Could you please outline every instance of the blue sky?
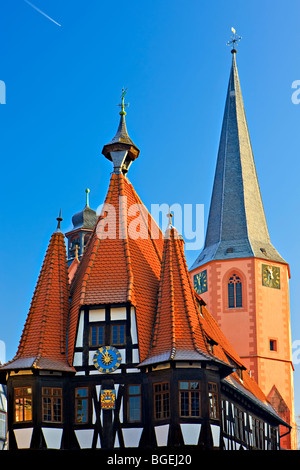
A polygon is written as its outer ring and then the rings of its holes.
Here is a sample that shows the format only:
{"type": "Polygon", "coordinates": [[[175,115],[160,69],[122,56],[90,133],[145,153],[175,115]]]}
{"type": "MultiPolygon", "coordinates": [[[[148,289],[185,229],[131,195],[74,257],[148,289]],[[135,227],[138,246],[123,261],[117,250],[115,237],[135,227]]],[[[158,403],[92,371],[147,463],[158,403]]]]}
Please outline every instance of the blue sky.
{"type": "MultiPolygon", "coordinates": [[[[226,2],[222,0],[153,0],[149,1],[53,0],[32,0],[34,5],[56,21],[61,27],[38,12],[23,0],[1,0],[0,31],[0,79],[6,84],[6,104],[0,107],[1,133],[1,211],[0,254],[1,318],[0,339],[6,343],[6,360],[11,359],[16,352],[48,241],[56,225],[56,218],[61,207],[64,220],[61,227],[66,231],[71,227],[71,216],[85,205],[85,187],[90,187],[90,204],[95,209],[102,203],[108,187],[111,165],[101,153],[102,148],[114,135],[117,128],[121,87],[128,87],[127,100],[130,104],[126,117],[129,134],[141,151],[139,158],[130,168],[129,178],[146,206],[156,203],[204,204],[206,222],[208,213],[231,61],[230,49],[226,46],[233,25],[243,38],[238,47],[237,61],[248,122],[260,185],[272,243],[290,264],[291,274],[290,293],[293,341],[300,340],[299,297],[299,276],[300,253],[298,249],[300,184],[299,137],[300,106],[292,103],[292,83],[300,78],[299,60],[300,56],[299,1],[291,0],[287,3],[275,0],[226,2]]],[[[299,414],[300,363],[295,365],[296,414],[299,414]]],[[[186,253],[189,266],[195,259],[198,252],[191,250],[186,253]]]]}

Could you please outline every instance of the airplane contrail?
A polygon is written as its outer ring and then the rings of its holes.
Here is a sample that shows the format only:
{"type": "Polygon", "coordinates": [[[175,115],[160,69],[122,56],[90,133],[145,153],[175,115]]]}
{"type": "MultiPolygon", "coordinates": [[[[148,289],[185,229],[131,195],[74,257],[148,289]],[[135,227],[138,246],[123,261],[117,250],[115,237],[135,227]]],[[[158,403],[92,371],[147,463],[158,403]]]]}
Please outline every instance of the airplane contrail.
{"type": "Polygon", "coordinates": [[[38,12],[40,13],[48,19],[54,23],[59,26],[61,26],[61,24],[60,24],[41,10],[27,0],[24,0],[25,2],[38,12]]]}

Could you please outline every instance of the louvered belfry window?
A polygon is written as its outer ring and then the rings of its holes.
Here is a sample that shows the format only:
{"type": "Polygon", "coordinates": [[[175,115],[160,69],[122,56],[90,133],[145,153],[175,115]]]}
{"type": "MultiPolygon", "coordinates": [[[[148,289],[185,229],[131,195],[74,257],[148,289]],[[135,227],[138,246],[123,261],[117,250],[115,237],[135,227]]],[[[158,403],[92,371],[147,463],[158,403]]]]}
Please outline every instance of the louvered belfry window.
{"type": "Polygon", "coordinates": [[[234,274],[229,278],[228,287],[228,307],[231,308],[237,308],[242,307],[242,283],[240,277],[235,274],[234,274]]]}

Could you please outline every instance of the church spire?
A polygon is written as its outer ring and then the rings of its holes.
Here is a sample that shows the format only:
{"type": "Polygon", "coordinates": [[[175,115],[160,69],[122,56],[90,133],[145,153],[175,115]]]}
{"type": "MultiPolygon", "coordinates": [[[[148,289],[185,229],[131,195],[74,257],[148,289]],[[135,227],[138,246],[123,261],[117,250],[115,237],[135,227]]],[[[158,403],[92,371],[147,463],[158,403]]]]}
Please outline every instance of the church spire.
{"type": "Polygon", "coordinates": [[[260,191],[250,139],[236,61],[236,44],[238,39],[233,29],[234,34],[233,39],[227,44],[232,44],[232,61],[228,87],[216,168],[204,249],[200,254],[191,269],[195,268],[215,259],[222,259],[256,257],[286,263],[271,243],[260,191]]]}
{"type": "Polygon", "coordinates": [[[119,104],[120,108],[121,108],[119,125],[115,137],[107,144],[103,148],[102,152],[104,156],[108,159],[113,162],[114,168],[114,174],[122,173],[126,175],[131,164],[139,155],[139,150],[130,138],[127,131],[126,123],[125,119],[126,113],[125,108],[129,105],[125,101],[125,97],[127,93],[127,89],[123,89],[121,96],[121,104],[119,104]]]}

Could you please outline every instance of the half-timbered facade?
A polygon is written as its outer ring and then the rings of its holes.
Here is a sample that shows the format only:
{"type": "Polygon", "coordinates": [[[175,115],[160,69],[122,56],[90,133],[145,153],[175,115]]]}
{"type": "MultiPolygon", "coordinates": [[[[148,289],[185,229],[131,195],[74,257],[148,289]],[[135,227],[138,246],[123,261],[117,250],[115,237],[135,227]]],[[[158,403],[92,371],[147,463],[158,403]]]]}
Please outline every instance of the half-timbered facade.
{"type": "Polygon", "coordinates": [[[0,385],[0,450],[3,450],[7,448],[7,435],[6,430],[7,424],[7,407],[6,390],[6,386],[1,384],[0,385]]]}
{"type": "Polygon", "coordinates": [[[183,240],[170,220],[164,235],[139,198],[127,176],[129,167],[139,155],[139,150],[127,135],[123,100],[119,127],[113,140],[103,148],[103,153],[114,165],[103,210],[96,222],[81,253],[69,264],[59,216],[57,229],[51,237],[16,356],[0,368],[1,381],[7,385],[8,403],[8,445],[10,449],[120,449],[127,448],[152,449],[191,446],[202,449],[278,449],[280,425],[288,427],[275,411],[209,313],[203,300],[193,289],[185,261],[183,240]]]}

